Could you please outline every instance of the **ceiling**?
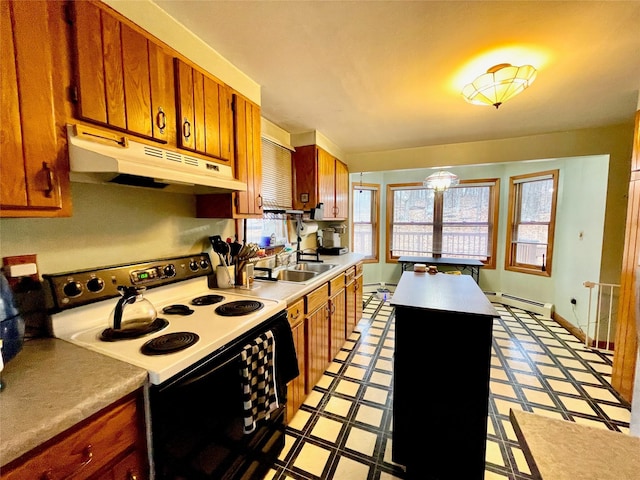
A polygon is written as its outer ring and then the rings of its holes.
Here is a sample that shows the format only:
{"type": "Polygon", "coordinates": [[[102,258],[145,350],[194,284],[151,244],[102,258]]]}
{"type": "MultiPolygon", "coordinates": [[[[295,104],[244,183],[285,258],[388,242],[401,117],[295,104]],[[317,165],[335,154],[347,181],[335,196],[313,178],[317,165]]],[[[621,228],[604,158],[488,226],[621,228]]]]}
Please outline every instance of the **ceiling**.
{"type": "Polygon", "coordinates": [[[153,0],[159,6],[261,86],[262,116],[292,134],[317,130],[347,154],[506,138],[632,122],[638,103],[640,83],[640,1],[265,1],[153,0]],[[532,86],[497,109],[493,107],[468,104],[460,94],[461,87],[497,63],[531,64],[538,68],[538,76],[532,86]],[[469,78],[469,66],[475,67],[469,78]]]}

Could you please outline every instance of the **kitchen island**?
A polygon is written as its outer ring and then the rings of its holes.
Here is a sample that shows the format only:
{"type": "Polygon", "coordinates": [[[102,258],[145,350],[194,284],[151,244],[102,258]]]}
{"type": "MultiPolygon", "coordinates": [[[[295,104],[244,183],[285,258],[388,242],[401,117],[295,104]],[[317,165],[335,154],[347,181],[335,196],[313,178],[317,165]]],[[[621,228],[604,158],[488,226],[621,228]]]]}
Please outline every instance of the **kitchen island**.
{"type": "Polygon", "coordinates": [[[396,335],[394,356],[393,445],[392,458],[396,462],[407,467],[407,480],[453,479],[478,480],[484,477],[493,318],[500,316],[471,276],[404,272],[390,301],[395,308],[396,335]]]}

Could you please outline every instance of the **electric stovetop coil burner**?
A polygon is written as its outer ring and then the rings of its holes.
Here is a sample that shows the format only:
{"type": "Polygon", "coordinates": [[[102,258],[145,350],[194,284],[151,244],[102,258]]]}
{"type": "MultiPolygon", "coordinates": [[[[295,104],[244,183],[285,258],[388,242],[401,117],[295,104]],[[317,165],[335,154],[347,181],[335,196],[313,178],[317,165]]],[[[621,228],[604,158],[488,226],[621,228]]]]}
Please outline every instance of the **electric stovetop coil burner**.
{"type": "Polygon", "coordinates": [[[145,336],[149,334],[157,332],[167,327],[169,323],[166,319],[157,317],[153,322],[144,324],[138,327],[134,327],[119,329],[108,328],[103,331],[101,335],[101,340],[110,342],[113,341],[133,339],[145,336]]]}
{"type": "Polygon", "coordinates": [[[199,340],[199,336],[197,334],[190,332],[175,332],[159,336],[152,339],[145,343],[141,348],[141,352],[145,355],[161,355],[176,352],[184,349],[194,344],[199,340]]]}
{"type": "Polygon", "coordinates": [[[221,295],[213,294],[209,294],[194,298],[191,302],[193,305],[202,306],[211,305],[223,301],[225,297],[221,295]]]}
{"type": "Polygon", "coordinates": [[[216,308],[215,311],[218,315],[225,316],[241,316],[260,310],[264,305],[262,302],[253,300],[240,300],[236,301],[232,301],[224,304],[216,308]]]}

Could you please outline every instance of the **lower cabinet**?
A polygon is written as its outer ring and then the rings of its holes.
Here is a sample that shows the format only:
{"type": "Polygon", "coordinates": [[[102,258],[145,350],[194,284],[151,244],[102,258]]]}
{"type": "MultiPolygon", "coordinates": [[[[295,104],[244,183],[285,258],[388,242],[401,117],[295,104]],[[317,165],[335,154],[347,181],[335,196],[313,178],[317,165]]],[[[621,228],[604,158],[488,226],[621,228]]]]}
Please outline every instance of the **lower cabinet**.
{"type": "Polygon", "coordinates": [[[288,316],[292,331],[294,346],[296,350],[298,365],[300,374],[287,384],[287,423],[289,423],[304,401],[306,397],[306,390],[305,381],[306,377],[305,370],[306,360],[305,331],[304,300],[300,299],[287,308],[288,316]]]}
{"type": "Polygon", "coordinates": [[[2,476],[4,480],[69,478],[124,480],[141,480],[149,478],[149,471],[147,459],[142,394],[141,390],[133,394],[95,414],[78,425],[55,437],[41,446],[3,467],[2,476]]]}
{"type": "Polygon", "coordinates": [[[328,361],[331,362],[341,349],[346,340],[346,296],[344,275],[340,275],[330,282],[330,296],[328,305],[330,328],[330,341],[328,353],[328,361]]]}
{"type": "Polygon", "coordinates": [[[329,363],[328,355],[330,342],[330,335],[328,305],[328,296],[329,292],[328,283],[305,296],[305,309],[306,315],[305,319],[306,327],[306,394],[310,393],[313,387],[321,378],[329,363]]]}

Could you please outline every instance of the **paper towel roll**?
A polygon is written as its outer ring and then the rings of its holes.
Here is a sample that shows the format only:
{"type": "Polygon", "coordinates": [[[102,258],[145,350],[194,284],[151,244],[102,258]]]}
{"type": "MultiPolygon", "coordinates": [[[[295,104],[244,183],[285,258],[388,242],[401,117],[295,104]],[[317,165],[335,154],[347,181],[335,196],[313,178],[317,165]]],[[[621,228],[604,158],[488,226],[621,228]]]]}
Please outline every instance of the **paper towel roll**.
{"type": "Polygon", "coordinates": [[[299,227],[299,232],[300,236],[308,236],[308,235],[316,233],[318,230],[318,226],[317,222],[301,222],[300,229],[299,227]]]}

